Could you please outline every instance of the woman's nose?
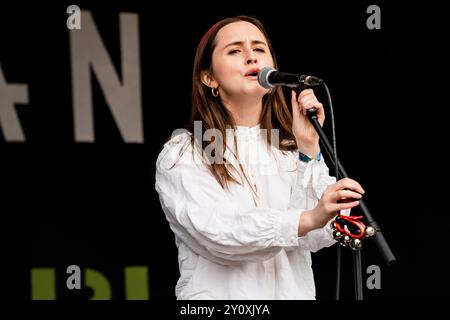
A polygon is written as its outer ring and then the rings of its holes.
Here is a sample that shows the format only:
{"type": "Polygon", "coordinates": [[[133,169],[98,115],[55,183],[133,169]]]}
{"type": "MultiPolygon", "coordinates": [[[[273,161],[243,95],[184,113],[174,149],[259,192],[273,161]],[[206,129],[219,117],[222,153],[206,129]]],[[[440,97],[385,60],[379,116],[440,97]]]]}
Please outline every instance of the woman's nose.
{"type": "Polygon", "coordinates": [[[250,56],[248,56],[247,59],[247,64],[249,64],[256,63],[257,61],[256,57],[250,56]]]}

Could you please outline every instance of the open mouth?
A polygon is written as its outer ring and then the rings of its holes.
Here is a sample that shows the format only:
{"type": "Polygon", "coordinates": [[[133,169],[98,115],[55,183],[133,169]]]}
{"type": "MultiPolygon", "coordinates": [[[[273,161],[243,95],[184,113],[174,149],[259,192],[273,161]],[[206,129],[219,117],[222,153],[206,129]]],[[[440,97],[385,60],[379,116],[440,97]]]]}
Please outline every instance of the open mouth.
{"type": "Polygon", "coordinates": [[[248,71],[245,75],[245,77],[253,77],[253,78],[258,76],[259,70],[260,69],[252,69],[248,71]]]}

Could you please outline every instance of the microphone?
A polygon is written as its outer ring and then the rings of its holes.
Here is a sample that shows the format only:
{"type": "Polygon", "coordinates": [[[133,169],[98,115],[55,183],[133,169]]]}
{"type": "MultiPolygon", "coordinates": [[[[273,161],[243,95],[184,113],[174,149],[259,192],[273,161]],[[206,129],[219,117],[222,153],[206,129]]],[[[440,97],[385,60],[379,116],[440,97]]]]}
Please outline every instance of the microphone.
{"type": "Polygon", "coordinates": [[[318,85],[322,83],[322,79],[313,76],[301,75],[294,74],[277,71],[276,69],[269,67],[265,67],[259,71],[258,76],[258,81],[261,86],[267,89],[270,89],[276,86],[286,86],[292,88],[302,87],[307,86],[314,86],[318,85]]]}

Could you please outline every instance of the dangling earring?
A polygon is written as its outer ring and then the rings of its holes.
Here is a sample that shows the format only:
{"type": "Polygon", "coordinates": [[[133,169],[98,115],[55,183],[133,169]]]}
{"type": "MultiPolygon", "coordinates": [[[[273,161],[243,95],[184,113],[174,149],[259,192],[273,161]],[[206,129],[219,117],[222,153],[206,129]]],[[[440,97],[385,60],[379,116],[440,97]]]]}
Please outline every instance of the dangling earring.
{"type": "Polygon", "coordinates": [[[218,89],[216,88],[211,88],[212,96],[217,98],[219,95],[218,89]]]}

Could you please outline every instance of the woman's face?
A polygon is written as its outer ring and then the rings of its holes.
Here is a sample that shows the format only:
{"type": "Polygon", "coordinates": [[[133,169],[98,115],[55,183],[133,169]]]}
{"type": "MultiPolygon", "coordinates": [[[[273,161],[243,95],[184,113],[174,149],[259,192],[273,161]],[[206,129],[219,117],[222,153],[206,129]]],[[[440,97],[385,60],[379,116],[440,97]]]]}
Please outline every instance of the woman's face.
{"type": "Polygon", "coordinates": [[[222,98],[227,97],[251,96],[262,97],[268,90],[263,88],[258,84],[257,75],[259,70],[265,67],[273,67],[273,59],[268,46],[267,41],[262,32],[254,25],[245,21],[240,21],[226,25],[217,33],[216,40],[216,46],[213,53],[212,60],[212,73],[207,84],[211,87],[219,87],[219,92],[222,98]]]}

